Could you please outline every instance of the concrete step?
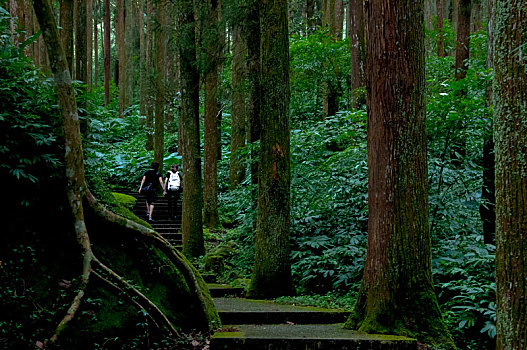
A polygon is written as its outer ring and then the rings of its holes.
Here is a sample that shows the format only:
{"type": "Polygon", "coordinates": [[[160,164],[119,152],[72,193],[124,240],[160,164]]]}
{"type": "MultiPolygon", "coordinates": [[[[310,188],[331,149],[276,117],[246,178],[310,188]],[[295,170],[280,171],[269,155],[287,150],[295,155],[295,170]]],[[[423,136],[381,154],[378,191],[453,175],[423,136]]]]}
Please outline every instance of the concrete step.
{"type": "Polygon", "coordinates": [[[228,285],[224,284],[209,283],[208,286],[210,293],[213,298],[218,297],[227,297],[225,296],[241,297],[245,295],[245,291],[243,288],[239,287],[232,287],[228,285]]]}
{"type": "Polygon", "coordinates": [[[223,324],[285,324],[289,323],[296,324],[321,324],[340,323],[345,322],[350,313],[345,311],[313,307],[278,304],[272,301],[262,300],[255,300],[240,298],[232,298],[220,297],[213,299],[223,324]]]}
{"type": "Polygon", "coordinates": [[[233,350],[241,349],[276,350],[319,349],[338,350],[342,349],[351,350],[417,350],[417,340],[400,336],[384,335],[362,334],[357,332],[343,329],[343,323],[338,324],[315,324],[303,325],[291,324],[259,325],[253,324],[245,325],[225,325],[213,335],[210,344],[210,350],[226,349],[233,350]]]}

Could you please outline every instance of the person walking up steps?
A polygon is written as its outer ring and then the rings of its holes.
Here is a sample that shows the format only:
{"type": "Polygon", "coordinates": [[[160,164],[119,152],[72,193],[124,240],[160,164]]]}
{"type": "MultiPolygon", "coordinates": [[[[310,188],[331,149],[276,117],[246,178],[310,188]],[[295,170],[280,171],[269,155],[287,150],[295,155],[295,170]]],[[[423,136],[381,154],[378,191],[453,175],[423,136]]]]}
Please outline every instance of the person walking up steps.
{"type": "Polygon", "coordinates": [[[164,195],[168,195],[168,208],[169,216],[175,220],[176,220],[176,216],[179,198],[181,190],[181,175],[178,170],[178,165],[173,164],[171,170],[168,171],[165,179],[164,188],[164,195]]]}
{"type": "Polygon", "coordinates": [[[157,183],[158,181],[164,191],[164,188],[161,174],[158,173],[159,163],[153,161],[150,169],[145,172],[138,192],[146,196],[146,204],[148,220],[149,222],[153,222],[152,215],[153,213],[155,200],[157,196],[157,183]]]}

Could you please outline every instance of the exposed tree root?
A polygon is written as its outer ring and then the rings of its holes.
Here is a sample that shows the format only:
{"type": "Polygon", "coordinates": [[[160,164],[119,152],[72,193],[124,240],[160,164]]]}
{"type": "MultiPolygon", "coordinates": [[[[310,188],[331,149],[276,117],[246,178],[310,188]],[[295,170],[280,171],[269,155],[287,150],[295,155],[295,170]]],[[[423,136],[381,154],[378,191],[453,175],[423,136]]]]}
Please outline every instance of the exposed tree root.
{"type": "MultiPolygon", "coordinates": [[[[107,209],[96,200],[92,193],[88,190],[86,196],[88,203],[97,215],[107,221],[119,224],[131,230],[131,232],[150,238],[157,247],[162,250],[182,274],[185,280],[204,310],[208,310],[213,309],[212,301],[208,290],[200,285],[199,273],[185,257],[158,233],[144,226],[116,214],[107,209]]],[[[208,326],[210,330],[220,325],[218,316],[215,325],[210,323],[211,320],[206,320],[209,322],[208,326]]]]}

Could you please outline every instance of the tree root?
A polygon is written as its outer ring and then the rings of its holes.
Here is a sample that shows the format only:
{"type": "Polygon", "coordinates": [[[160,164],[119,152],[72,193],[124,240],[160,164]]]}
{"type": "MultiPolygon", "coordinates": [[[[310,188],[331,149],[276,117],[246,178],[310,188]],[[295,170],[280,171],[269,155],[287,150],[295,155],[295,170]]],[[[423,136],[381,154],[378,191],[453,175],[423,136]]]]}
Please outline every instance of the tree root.
{"type": "Polygon", "coordinates": [[[103,264],[98,259],[94,259],[94,263],[115,280],[117,281],[117,284],[103,277],[100,273],[95,271],[94,274],[103,281],[121,292],[125,295],[152,320],[158,329],[162,329],[159,325],[158,321],[166,326],[170,331],[178,336],[180,335],[176,329],[161,310],[136,288],[127,281],[112,270],[103,264]],[[130,291],[134,295],[129,295],[130,291]],[[143,304],[147,304],[144,307],[143,304]]]}
{"type": "MultiPolygon", "coordinates": [[[[96,200],[92,193],[88,189],[86,196],[88,203],[97,215],[107,221],[119,224],[131,230],[131,232],[150,238],[156,246],[164,252],[171,261],[179,270],[182,274],[190,289],[204,310],[210,310],[214,308],[208,289],[201,287],[200,282],[202,282],[198,272],[186,258],[157,232],[144,226],[116,214],[107,209],[96,200]]],[[[219,316],[216,314],[214,320],[207,320],[208,324],[209,330],[220,326],[219,316]],[[211,323],[216,321],[216,325],[211,323]]]]}

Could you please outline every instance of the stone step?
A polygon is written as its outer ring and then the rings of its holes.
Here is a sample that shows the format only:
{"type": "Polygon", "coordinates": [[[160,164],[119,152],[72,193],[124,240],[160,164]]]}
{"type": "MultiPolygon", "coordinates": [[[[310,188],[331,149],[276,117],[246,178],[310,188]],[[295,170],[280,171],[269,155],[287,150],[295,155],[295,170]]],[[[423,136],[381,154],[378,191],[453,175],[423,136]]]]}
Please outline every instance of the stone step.
{"type": "Polygon", "coordinates": [[[245,290],[243,288],[239,287],[232,287],[228,285],[224,284],[209,283],[208,286],[210,293],[213,298],[218,297],[232,296],[237,297],[241,297],[245,294],[245,290]]]}
{"type": "Polygon", "coordinates": [[[233,350],[241,349],[276,350],[319,349],[338,350],[342,349],[351,350],[417,350],[417,340],[398,336],[365,334],[343,329],[343,323],[337,324],[311,324],[307,325],[289,324],[263,325],[252,324],[246,325],[225,325],[213,335],[210,344],[210,350],[226,349],[233,350]]]}
{"type": "Polygon", "coordinates": [[[345,311],[313,307],[278,304],[272,301],[262,300],[255,300],[239,298],[232,298],[220,297],[213,299],[223,324],[284,324],[288,323],[297,324],[321,324],[340,323],[345,322],[350,313],[345,311]]]}

